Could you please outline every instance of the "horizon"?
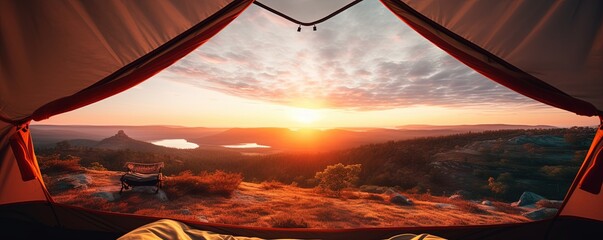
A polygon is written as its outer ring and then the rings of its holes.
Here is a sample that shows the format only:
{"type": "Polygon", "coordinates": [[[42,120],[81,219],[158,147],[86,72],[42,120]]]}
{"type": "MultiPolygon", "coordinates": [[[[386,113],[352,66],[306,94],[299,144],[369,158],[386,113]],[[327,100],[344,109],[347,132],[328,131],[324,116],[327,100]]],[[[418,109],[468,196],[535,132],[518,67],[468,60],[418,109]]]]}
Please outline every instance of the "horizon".
{"type": "Polygon", "coordinates": [[[588,125],[570,125],[564,126],[544,124],[520,124],[498,123],[459,124],[446,124],[442,125],[434,124],[406,124],[397,126],[381,127],[337,127],[328,128],[312,127],[283,127],[271,126],[249,127],[217,127],[195,126],[172,125],[168,124],[158,124],[138,125],[116,124],[48,124],[44,122],[32,122],[31,125],[38,126],[52,126],[75,127],[157,127],[180,128],[196,128],[219,129],[278,129],[301,130],[307,129],[314,130],[348,129],[376,129],[413,130],[407,128],[418,127],[432,127],[436,128],[449,127],[474,126],[514,126],[537,127],[571,128],[572,127],[589,127],[594,128],[598,127],[598,124],[588,125]]]}
{"type": "Polygon", "coordinates": [[[489,80],[456,60],[421,37],[377,2],[364,1],[326,22],[319,24],[317,31],[295,31],[297,26],[256,6],[252,5],[228,26],[209,41],[178,62],[144,82],[127,91],[77,110],[54,116],[39,123],[54,125],[170,125],[188,127],[231,128],[254,128],[263,127],[328,129],[341,128],[387,128],[415,124],[440,125],[484,124],[547,125],[561,127],[598,125],[599,118],[581,116],[543,104],[514,92],[489,80]]]}

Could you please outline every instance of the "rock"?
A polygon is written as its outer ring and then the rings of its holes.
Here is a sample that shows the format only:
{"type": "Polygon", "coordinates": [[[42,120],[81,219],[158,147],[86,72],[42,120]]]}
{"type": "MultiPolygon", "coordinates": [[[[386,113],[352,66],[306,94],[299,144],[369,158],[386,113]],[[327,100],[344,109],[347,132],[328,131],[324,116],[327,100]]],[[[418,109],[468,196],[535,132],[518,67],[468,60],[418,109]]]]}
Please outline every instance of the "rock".
{"type": "Polygon", "coordinates": [[[455,209],[456,207],[454,205],[445,203],[436,203],[434,206],[438,208],[447,209],[455,209]]]}
{"type": "Polygon", "coordinates": [[[548,208],[554,208],[559,209],[561,206],[563,202],[564,201],[558,200],[552,200],[545,199],[538,201],[536,205],[539,207],[548,208]]]}
{"type": "Polygon", "coordinates": [[[210,221],[207,219],[208,218],[202,215],[199,215],[196,217],[199,222],[203,222],[206,223],[210,221]]]}
{"type": "Polygon", "coordinates": [[[159,189],[157,193],[155,193],[156,189],[156,187],[154,186],[135,186],[137,187],[133,187],[131,191],[134,192],[138,192],[145,193],[154,194],[155,198],[160,201],[165,202],[169,201],[169,199],[166,194],[163,190],[159,189]]]}
{"type": "Polygon", "coordinates": [[[554,217],[556,214],[558,210],[559,209],[553,208],[541,208],[527,213],[521,214],[524,216],[532,220],[542,220],[554,217]]]}
{"type": "Polygon", "coordinates": [[[364,192],[373,193],[383,193],[387,191],[388,189],[387,187],[383,187],[374,185],[363,185],[361,186],[360,187],[360,191],[364,192]]]}
{"type": "Polygon", "coordinates": [[[482,205],[491,206],[492,206],[492,202],[488,200],[485,200],[481,202],[482,205]]]}
{"type": "Polygon", "coordinates": [[[473,196],[472,195],[469,191],[461,190],[456,190],[458,191],[454,192],[452,196],[457,195],[458,195],[462,198],[460,199],[469,199],[473,196]]]}
{"type": "Polygon", "coordinates": [[[398,192],[391,188],[389,188],[384,192],[387,194],[392,195],[399,194],[398,192]]]}
{"type": "Polygon", "coordinates": [[[448,198],[451,200],[461,200],[465,198],[461,195],[459,194],[455,194],[453,195],[452,195],[448,198]]]}
{"type": "Polygon", "coordinates": [[[89,176],[85,174],[73,174],[75,175],[70,175],[59,178],[53,182],[51,186],[50,187],[53,192],[61,192],[63,191],[75,189],[82,190],[88,189],[88,184],[90,184],[91,180],[89,176]]]}
{"type": "Polygon", "coordinates": [[[546,200],[546,198],[532,192],[525,191],[522,195],[521,195],[518,201],[513,203],[512,206],[525,207],[534,207],[536,203],[537,202],[541,200],[546,200]]]}
{"type": "Polygon", "coordinates": [[[120,196],[121,195],[110,192],[96,192],[91,195],[94,197],[96,197],[104,199],[110,202],[116,201],[116,200],[120,199],[120,196]]]}
{"type": "Polygon", "coordinates": [[[415,204],[413,202],[413,201],[406,197],[398,193],[394,193],[390,198],[390,202],[399,205],[404,205],[406,206],[415,204]]]}
{"type": "Polygon", "coordinates": [[[167,196],[163,190],[159,190],[155,195],[158,200],[164,202],[170,201],[169,200],[167,196]]]}

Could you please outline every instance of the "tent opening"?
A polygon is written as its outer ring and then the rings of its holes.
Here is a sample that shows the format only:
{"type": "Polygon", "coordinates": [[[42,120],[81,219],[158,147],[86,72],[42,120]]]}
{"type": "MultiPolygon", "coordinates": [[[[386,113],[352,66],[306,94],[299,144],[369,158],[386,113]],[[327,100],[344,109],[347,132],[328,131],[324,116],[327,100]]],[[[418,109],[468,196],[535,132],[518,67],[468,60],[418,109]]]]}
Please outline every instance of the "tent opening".
{"type": "Polygon", "coordinates": [[[426,41],[375,1],[364,1],[325,22],[315,31],[296,31],[297,25],[253,5],[210,41],[161,73],[128,91],[92,105],[33,124],[31,128],[38,160],[46,185],[54,202],[97,210],[200,222],[276,228],[352,228],[483,225],[531,222],[554,217],[587,153],[596,131],[597,119],[577,116],[539,103],[494,83],[426,41]],[[122,188],[121,181],[128,162],[163,163],[161,188],[157,191],[157,185],[122,188]]]}

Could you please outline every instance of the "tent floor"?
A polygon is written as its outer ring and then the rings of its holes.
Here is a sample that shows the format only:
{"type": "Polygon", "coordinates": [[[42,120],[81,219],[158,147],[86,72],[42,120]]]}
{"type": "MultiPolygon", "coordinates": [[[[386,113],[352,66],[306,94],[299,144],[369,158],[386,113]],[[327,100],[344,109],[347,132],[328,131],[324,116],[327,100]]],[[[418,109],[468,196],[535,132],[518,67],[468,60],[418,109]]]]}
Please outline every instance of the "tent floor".
{"type": "MultiPolygon", "coordinates": [[[[261,238],[340,239],[383,239],[402,233],[412,233],[417,234],[426,233],[450,239],[589,239],[589,236],[603,236],[603,222],[580,218],[570,217],[560,217],[555,220],[548,220],[516,224],[465,226],[382,228],[348,229],[283,229],[261,228],[202,223],[182,221],[188,225],[197,229],[238,236],[253,236],[261,238]]],[[[58,204],[51,204],[47,202],[30,202],[0,205],[0,239],[90,239],[94,240],[115,239],[136,228],[159,219],[150,217],[109,213],[58,204]],[[62,226],[57,225],[57,219],[61,219],[62,226]]]]}

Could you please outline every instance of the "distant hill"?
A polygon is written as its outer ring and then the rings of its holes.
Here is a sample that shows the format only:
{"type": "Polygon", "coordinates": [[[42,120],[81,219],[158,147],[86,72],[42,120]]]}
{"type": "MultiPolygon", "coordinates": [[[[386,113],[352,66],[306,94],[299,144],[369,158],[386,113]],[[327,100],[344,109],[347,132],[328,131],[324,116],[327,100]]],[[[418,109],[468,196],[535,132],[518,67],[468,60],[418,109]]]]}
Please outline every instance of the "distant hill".
{"type": "Polygon", "coordinates": [[[550,129],[556,127],[540,125],[539,126],[517,125],[489,124],[478,125],[440,126],[418,125],[410,125],[403,129],[369,128],[330,129],[326,130],[309,129],[293,130],[286,128],[233,128],[220,133],[204,137],[187,139],[188,141],[202,145],[206,144],[219,145],[249,143],[255,143],[270,146],[277,149],[300,151],[306,150],[313,151],[326,151],[346,149],[363,145],[392,141],[405,140],[423,137],[429,137],[442,136],[462,133],[512,129],[550,129]]]}
{"type": "Polygon", "coordinates": [[[156,145],[146,142],[137,140],[130,137],[123,130],[119,130],[116,134],[110,137],[98,141],[87,139],[78,139],[66,140],[71,147],[86,147],[99,149],[120,150],[126,150],[126,149],[134,151],[154,153],[164,152],[170,148],[168,148],[156,145]]]}
{"type": "Polygon", "coordinates": [[[103,126],[73,125],[41,125],[31,124],[32,137],[36,147],[53,147],[57,142],[65,140],[84,139],[99,141],[114,134],[120,130],[124,130],[130,137],[143,141],[149,141],[167,139],[177,139],[196,138],[215,134],[223,131],[227,129],[215,128],[191,127],[169,126],[117,126],[119,125],[103,126]]]}
{"type": "Polygon", "coordinates": [[[558,127],[547,125],[521,125],[499,124],[486,124],[464,125],[416,125],[408,125],[398,126],[397,129],[412,130],[453,130],[465,132],[471,131],[474,132],[480,132],[487,131],[502,130],[525,129],[550,129],[558,127]]]}
{"type": "Polygon", "coordinates": [[[152,152],[158,152],[166,148],[164,147],[158,146],[151,143],[146,142],[133,139],[128,136],[123,130],[119,130],[118,133],[111,137],[103,139],[95,145],[95,148],[116,150],[123,149],[128,149],[137,151],[152,152]]]}
{"type": "MultiPolygon", "coordinates": [[[[287,128],[237,128],[227,129],[215,128],[164,126],[92,126],[78,125],[74,126],[52,125],[31,125],[32,135],[36,148],[54,147],[57,142],[67,140],[78,146],[94,147],[94,141],[100,141],[120,130],[126,131],[131,138],[143,141],[149,141],[167,139],[185,139],[190,142],[196,143],[205,149],[222,149],[221,145],[233,145],[245,143],[254,143],[270,146],[270,150],[264,149],[263,152],[269,151],[271,153],[283,151],[308,151],[321,152],[351,148],[363,145],[425,137],[442,136],[470,132],[476,132],[511,129],[551,129],[556,127],[543,125],[516,125],[494,124],[481,124],[479,125],[453,125],[447,126],[413,125],[401,126],[395,129],[379,128],[348,128],[323,130],[309,129],[292,130],[287,128]]],[[[140,144],[139,148],[144,148],[140,144]]]]}

